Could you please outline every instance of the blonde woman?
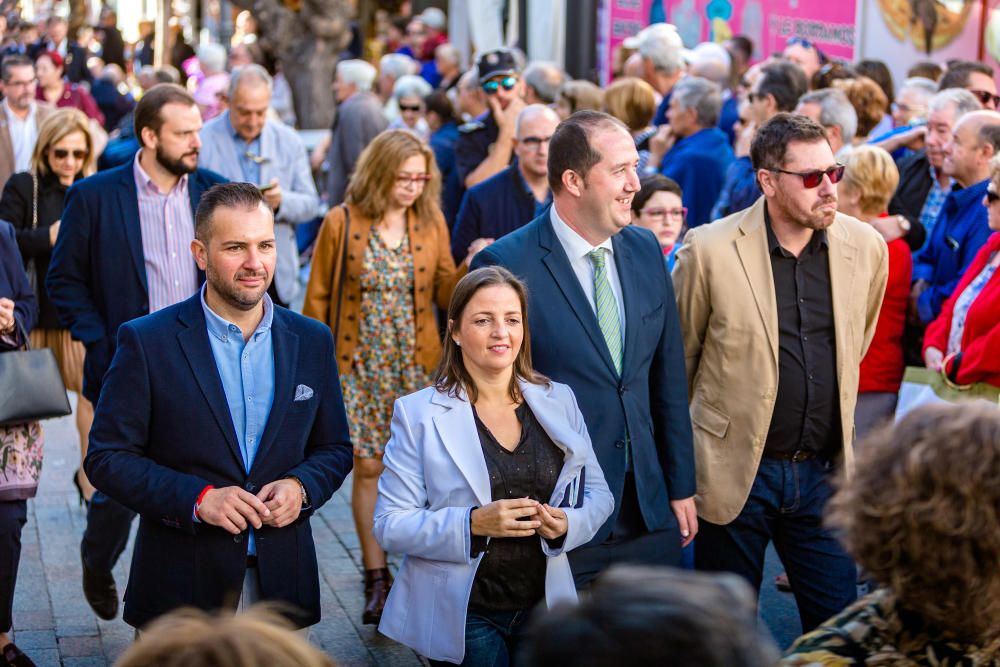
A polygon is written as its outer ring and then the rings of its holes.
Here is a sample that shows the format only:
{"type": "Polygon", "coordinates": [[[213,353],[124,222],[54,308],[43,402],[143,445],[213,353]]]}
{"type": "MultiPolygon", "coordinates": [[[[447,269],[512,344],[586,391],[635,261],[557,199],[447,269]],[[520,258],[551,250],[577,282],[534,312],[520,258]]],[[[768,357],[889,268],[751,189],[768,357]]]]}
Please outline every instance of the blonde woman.
{"type": "MultiPolygon", "coordinates": [[[[78,394],[76,422],[79,435],[81,464],[87,449],[87,439],[93,417],[93,405],[81,395],[82,386],[84,349],[82,343],[72,340],[68,329],[62,328],[55,306],[49,299],[44,285],[53,246],[58,234],[66,192],[74,182],[91,174],[94,169],[94,147],[87,116],[76,108],[64,108],[56,111],[41,124],[32,158],[30,171],[15,174],[8,180],[0,200],[0,220],[9,221],[15,227],[17,243],[39,303],[39,320],[30,337],[33,348],[51,348],[57,359],[66,388],[78,394]]],[[[82,470],[78,468],[73,478],[81,504],[88,503],[94,490],[82,470]]]]}
{"type": "Polygon", "coordinates": [[[328,324],[334,333],[339,367],[354,448],[352,508],[364,560],[366,600],[362,621],[366,624],[377,624],[393,579],[386,568],[385,554],[371,533],[384,445],[388,441],[393,400],[427,386],[442,350],[433,305],[446,309],[454,285],[464,274],[472,253],[458,269],[451,256],[448,230],[439,206],[441,179],[431,148],[409,130],[391,130],[378,135],[362,153],[346,191],[345,204],[335,208],[327,215],[317,239],[303,313],[328,324]]]}

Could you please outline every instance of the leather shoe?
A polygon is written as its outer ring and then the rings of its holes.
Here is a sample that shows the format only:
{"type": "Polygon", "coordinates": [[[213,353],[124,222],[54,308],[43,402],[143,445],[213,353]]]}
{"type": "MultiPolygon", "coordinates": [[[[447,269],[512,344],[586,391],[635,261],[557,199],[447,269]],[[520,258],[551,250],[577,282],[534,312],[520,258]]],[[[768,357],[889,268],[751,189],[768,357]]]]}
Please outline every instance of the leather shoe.
{"type": "Polygon", "coordinates": [[[101,573],[90,570],[81,557],[83,575],[82,584],[85,597],[94,612],[103,620],[112,620],[116,618],[119,605],[119,599],[115,581],[111,573],[101,573]]]}
{"type": "Polygon", "coordinates": [[[0,653],[0,660],[4,660],[0,665],[8,665],[12,667],[36,667],[36,664],[13,643],[8,643],[0,653]]]}
{"type": "Polygon", "coordinates": [[[366,600],[362,618],[363,625],[379,624],[385,603],[393,582],[392,576],[387,568],[379,568],[381,569],[365,570],[364,575],[366,600]]]}

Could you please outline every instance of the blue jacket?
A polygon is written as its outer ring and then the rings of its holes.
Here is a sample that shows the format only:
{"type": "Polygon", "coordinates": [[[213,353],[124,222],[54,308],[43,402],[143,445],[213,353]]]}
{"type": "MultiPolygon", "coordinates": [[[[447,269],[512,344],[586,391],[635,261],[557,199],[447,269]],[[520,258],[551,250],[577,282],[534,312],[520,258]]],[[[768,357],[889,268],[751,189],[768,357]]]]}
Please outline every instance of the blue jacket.
{"type": "Polygon", "coordinates": [[[631,457],[642,521],[649,531],[678,529],[668,500],[689,498],[696,492],[692,432],[688,406],[685,363],[675,295],[659,243],[650,231],[630,224],[613,237],[614,257],[620,275],[626,320],[622,377],[618,376],[594,312],[553,229],[549,211],[478,253],[472,263],[472,270],[486,265],[503,265],[526,282],[529,298],[529,319],[534,367],[546,376],[569,385],[576,396],[601,467],[615,499],[615,510],[589,544],[601,544],[611,532],[621,507],[626,461],[625,436],[629,436],[631,457]]]}
{"type": "Polygon", "coordinates": [[[536,217],[536,201],[522,179],[515,159],[512,165],[467,191],[463,199],[452,234],[451,249],[457,265],[466,258],[469,245],[478,238],[492,238],[497,240],[523,226],[536,217]]]}
{"type": "Polygon", "coordinates": [[[245,470],[228,404],[211,349],[199,293],[184,301],[121,326],[118,345],[97,406],[85,466],[88,476],[104,493],[141,515],[125,597],[124,620],[136,627],[183,605],[210,611],[239,596],[246,570],[247,532],[234,536],[223,529],[193,520],[193,508],[200,493],[208,484],[220,488],[237,486],[254,494],[271,481],[293,476],[302,482],[309,502],[295,522],[283,528],[264,527],[255,531],[261,598],[292,605],[291,618],[301,626],[315,624],[320,618],[319,570],[308,517],[334,494],[352,468],[352,451],[330,329],[323,324],[276,306],[271,331],[275,365],[275,398],[250,471],[245,470]]]}
{"type": "Polygon", "coordinates": [[[450,120],[430,136],[429,143],[431,148],[434,153],[442,179],[442,211],[448,224],[449,228],[453,228],[463,191],[455,169],[455,147],[459,137],[458,124],[450,120]]]}
{"type": "MultiPolygon", "coordinates": [[[[53,250],[46,281],[49,297],[59,312],[60,319],[75,339],[83,342],[87,349],[84,365],[83,395],[95,405],[101,389],[101,380],[109,366],[114,352],[116,334],[120,324],[149,313],[148,291],[138,205],[138,196],[133,173],[133,159],[125,164],[79,181],[68,191],[59,234],[53,250]]],[[[189,175],[189,193],[193,213],[203,193],[213,185],[225,181],[222,177],[210,171],[199,169],[189,175]]]]}
{"type": "Polygon", "coordinates": [[[744,156],[735,159],[727,169],[724,184],[710,214],[710,221],[716,220],[745,209],[753,205],[762,194],[749,156],[744,156]]]}
{"type": "MultiPolygon", "coordinates": [[[[34,326],[38,316],[38,309],[36,297],[31,288],[18,247],[14,228],[10,223],[0,220],[0,298],[8,298],[14,302],[14,316],[17,323],[29,333],[34,326]]],[[[19,335],[15,331],[14,340],[20,344],[24,344],[19,335]]],[[[0,350],[7,346],[0,341],[0,350]]]]}
{"type": "Polygon", "coordinates": [[[676,181],[682,189],[684,206],[688,209],[687,224],[690,229],[711,221],[712,209],[723,187],[728,167],[735,157],[724,132],[715,127],[702,129],[678,141],[664,157],[660,172],[676,181]]]}
{"type": "Polygon", "coordinates": [[[913,280],[925,280],[930,284],[918,299],[918,313],[922,322],[926,324],[934,320],[940,312],[943,304],[953,292],[964,273],[991,234],[988,224],[988,210],[981,204],[990,180],[985,180],[968,187],[948,193],[938,219],[925,246],[915,255],[912,276],[913,280]]]}

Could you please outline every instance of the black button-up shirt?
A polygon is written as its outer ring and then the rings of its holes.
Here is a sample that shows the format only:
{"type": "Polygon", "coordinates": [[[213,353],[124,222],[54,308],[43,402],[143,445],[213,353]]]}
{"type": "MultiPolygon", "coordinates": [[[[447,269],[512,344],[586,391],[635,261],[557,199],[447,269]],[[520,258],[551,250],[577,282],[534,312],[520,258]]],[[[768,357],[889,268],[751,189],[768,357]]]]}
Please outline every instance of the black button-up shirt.
{"type": "Polygon", "coordinates": [[[828,244],[826,230],[816,230],[809,243],[797,258],[782,247],[772,229],[770,219],[765,210],[769,252],[775,288],[779,335],[779,377],[776,401],[765,445],[764,455],[787,454],[799,450],[810,451],[831,459],[838,450],[841,437],[840,414],[836,367],[836,339],[829,267],[828,244]]]}

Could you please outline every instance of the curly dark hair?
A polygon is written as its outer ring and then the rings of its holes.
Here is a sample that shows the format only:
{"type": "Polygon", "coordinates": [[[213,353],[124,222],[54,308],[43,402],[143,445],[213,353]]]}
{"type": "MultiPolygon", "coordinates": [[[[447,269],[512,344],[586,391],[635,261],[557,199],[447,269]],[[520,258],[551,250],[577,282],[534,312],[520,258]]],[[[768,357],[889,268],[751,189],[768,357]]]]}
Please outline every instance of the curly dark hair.
{"type": "Polygon", "coordinates": [[[839,479],[838,488],[828,507],[827,524],[840,533],[849,552],[868,573],[895,596],[901,607],[920,616],[940,638],[971,643],[990,641],[1000,637],[1000,419],[997,405],[967,403],[962,405],[933,405],[914,411],[895,425],[879,430],[858,444],[854,477],[839,479]]]}

